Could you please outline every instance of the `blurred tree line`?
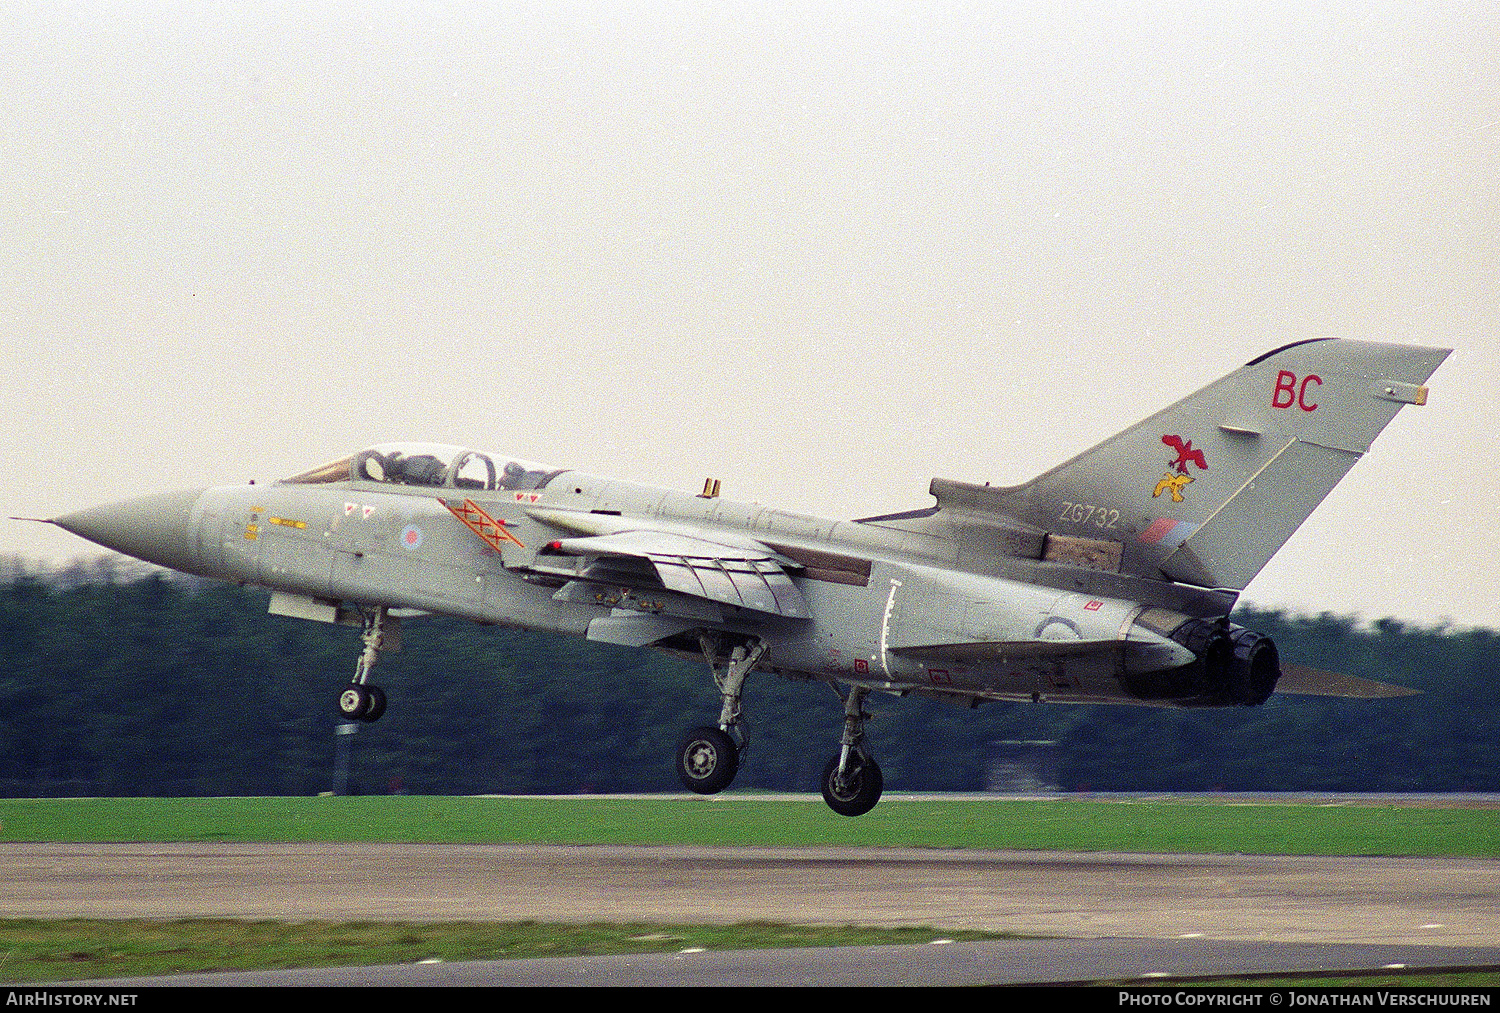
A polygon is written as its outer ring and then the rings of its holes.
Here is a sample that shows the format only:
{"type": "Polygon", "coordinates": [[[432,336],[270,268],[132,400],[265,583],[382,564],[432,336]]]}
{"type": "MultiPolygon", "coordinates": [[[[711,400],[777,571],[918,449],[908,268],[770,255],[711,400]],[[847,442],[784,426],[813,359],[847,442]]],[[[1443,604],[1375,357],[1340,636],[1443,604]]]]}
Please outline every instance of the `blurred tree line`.
{"type": "MultiPolygon", "coordinates": [[[[0,587],[0,795],[155,795],[310,794],[335,787],[335,696],[352,673],[359,648],[358,630],[266,615],[266,592],[150,577],[123,582],[53,581],[18,574],[0,587]]],[[[1130,707],[992,703],[971,711],[920,698],[870,697],[872,745],[891,789],[980,790],[988,786],[1002,742],[1046,741],[1046,779],[1066,790],[1500,791],[1500,688],[1500,633],[1414,626],[1384,619],[1367,628],[1346,617],[1238,610],[1235,621],[1276,638],[1284,660],[1419,688],[1424,696],[1368,701],[1274,696],[1265,707],[1199,711],[1130,707]]],[[[403,651],[383,654],[373,679],[389,694],[387,715],[348,738],[351,791],[448,794],[680,790],[671,763],[680,734],[717,716],[717,694],[701,661],[430,617],[405,620],[403,651]]],[[[811,791],[841,732],[841,705],[826,685],[757,674],[744,694],[752,743],[735,786],[811,791]]]]}

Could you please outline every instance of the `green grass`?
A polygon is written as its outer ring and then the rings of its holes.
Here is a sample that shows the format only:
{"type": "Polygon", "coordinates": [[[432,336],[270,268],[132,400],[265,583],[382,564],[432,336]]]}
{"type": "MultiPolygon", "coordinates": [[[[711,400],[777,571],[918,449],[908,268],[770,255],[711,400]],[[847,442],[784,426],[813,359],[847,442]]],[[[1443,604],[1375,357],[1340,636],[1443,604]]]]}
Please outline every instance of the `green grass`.
{"type": "Polygon", "coordinates": [[[232,798],[0,799],[0,841],[153,842],[363,841],[449,843],[662,844],[794,846],[821,845],[1199,853],[1500,857],[1500,810],[1379,805],[1232,804],[1218,801],[978,800],[886,799],[867,816],[851,819],[835,815],[816,798],[740,795],[709,798],[490,798],[411,796],[232,798]]]}
{"type": "Polygon", "coordinates": [[[454,961],[665,952],[694,948],[715,950],[927,943],[938,937],[956,940],[1006,938],[1005,934],[921,929],[870,929],[858,927],[805,927],[757,923],[726,926],[672,925],[636,923],[554,924],[531,922],[493,923],[276,922],[203,919],[165,921],[43,920],[0,920],[0,982],[53,981],[235,970],[399,964],[427,960],[454,961]]]}
{"type": "MultiPolygon", "coordinates": [[[[645,953],[700,949],[717,951],[817,946],[925,944],[937,939],[960,940],[1015,938],[1012,934],[918,928],[808,927],[761,923],[715,926],[638,923],[552,924],[526,921],[509,923],[350,923],[246,921],[224,919],[148,920],[62,920],[0,919],[0,983],[46,982],[244,970],[321,967],[645,953]]],[[[1431,971],[1275,975],[1188,979],[1142,979],[1095,983],[1114,986],[1279,988],[1374,987],[1493,988],[1500,984],[1500,974],[1492,969],[1469,971],[1446,969],[1431,971]]]]}

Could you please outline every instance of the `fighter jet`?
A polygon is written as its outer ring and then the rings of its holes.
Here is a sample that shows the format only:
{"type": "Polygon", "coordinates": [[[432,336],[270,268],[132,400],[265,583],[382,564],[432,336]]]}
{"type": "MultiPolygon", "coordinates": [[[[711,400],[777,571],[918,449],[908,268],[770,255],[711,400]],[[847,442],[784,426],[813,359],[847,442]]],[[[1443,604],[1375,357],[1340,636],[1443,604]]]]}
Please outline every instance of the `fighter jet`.
{"type": "MultiPolygon", "coordinates": [[[[713,479],[699,493],[675,491],[455,446],[387,442],[271,484],[207,488],[153,495],[71,513],[53,523],[101,545],[179,571],[269,588],[272,614],[361,626],[363,648],[337,708],[345,719],[372,722],[384,713],[387,697],[370,679],[380,652],[398,648],[401,617],[429,613],[703,656],[722,698],[717,721],[688,731],[676,751],[677,774],[694,793],[713,794],[731,785],[749,739],[741,692],[752,671],[828,683],[845,703],[842,736],[822,775],[823,798],[837,813],[860,816],[877,804],[884,780],[865,738],[867,694],[926,695],[968,706],[994,700],[1192,707],[1256,706],[1269,699],[1284,671],[1274,642],[1228,619],[1239,594],[1405,405],[1425,404],[1428,379],[1450,350],[1319,338],[1278,348],[1025,484],[1003,487],[933,478],[926,508],[842,522],[723,499],[713,479]]],[[[1401,690],[1287,667],[1294,691],[1363,697],[1401,690]]]]}

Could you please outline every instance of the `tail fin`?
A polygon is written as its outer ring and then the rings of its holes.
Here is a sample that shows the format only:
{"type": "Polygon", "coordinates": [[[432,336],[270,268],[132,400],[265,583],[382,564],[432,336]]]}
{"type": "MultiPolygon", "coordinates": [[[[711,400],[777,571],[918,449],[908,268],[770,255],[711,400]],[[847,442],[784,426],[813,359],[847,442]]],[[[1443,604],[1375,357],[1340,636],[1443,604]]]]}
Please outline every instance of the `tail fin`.
{"type": "MultiPolygon", "coordinates": [[[[1119,569],[1140,575],[1160,576],[1208,588],[1243,589],[1360,457],[1404,404],[1425,404],[1425,382],[1451,350],[1316,338],[1277,349],[1024,485],[983,491],[991,509],[1047,531],[1053,537],[1118,543],[1119,569]]],[[[975,488],[935,479],[933,491],[939,498],[974,499],[975,488]]]]}

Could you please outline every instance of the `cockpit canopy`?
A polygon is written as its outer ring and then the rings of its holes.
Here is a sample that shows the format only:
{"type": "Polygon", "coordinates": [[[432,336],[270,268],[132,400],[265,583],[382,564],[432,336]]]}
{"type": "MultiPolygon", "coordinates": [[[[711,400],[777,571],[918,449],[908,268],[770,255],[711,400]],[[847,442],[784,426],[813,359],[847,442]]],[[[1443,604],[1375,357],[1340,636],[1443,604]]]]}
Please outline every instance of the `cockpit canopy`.
{"type": "Polygon", "coordinates": [[[283,480],[288,483],[317,484],[351,481],[369,481],[399,485],[456,488],[480,491],[536,489],[543,487],[564,469],[552,469],[537,463],[504,455],[488,454],[452,445],[421,443],[389,443],[376,446],[283,480]]]}

